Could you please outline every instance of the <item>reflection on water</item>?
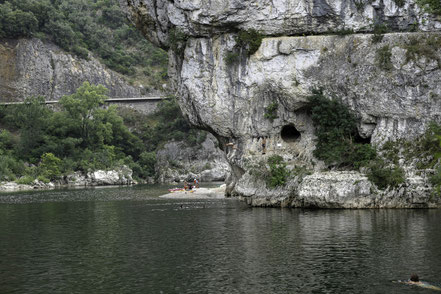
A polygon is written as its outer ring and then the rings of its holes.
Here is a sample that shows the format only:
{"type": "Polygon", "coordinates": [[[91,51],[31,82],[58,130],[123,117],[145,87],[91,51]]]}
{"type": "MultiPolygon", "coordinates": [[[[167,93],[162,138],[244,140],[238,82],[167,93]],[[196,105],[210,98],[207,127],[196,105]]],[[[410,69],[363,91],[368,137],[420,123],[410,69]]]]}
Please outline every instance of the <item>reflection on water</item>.
{"type": "Polygon", "coordinates": [[[435,283],[441,281],[441,210],[306,210],[249,208],[234,200],[173,200],[156,198],[167,189],[165,187],[145,187],[56,191],[0,195],[0,293],[432,293],[432,290],[391,283],[392,280],[405,279],[414,271],[422,278],[435,283]]]}

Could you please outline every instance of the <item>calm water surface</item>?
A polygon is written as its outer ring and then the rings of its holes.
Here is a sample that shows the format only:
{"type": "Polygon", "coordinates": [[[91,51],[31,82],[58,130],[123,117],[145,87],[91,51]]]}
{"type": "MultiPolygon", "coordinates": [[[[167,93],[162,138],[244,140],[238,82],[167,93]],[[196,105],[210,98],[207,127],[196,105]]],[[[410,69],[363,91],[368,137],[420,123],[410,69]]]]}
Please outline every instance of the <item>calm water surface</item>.
{"type": "Polygon", "coordinates": [[[307,210],[250,208],[235,200],[169,200],[157,198],[168,189],[163,186],[139,186],[130,188],[116,188],[0,194],[0,293],[267,293],[437,293],[436,291],[393,283],[394,280],[407,278],[411,272],[416,272],[424,279],[437,284],[441,281],[441,210],[307,210]]]}

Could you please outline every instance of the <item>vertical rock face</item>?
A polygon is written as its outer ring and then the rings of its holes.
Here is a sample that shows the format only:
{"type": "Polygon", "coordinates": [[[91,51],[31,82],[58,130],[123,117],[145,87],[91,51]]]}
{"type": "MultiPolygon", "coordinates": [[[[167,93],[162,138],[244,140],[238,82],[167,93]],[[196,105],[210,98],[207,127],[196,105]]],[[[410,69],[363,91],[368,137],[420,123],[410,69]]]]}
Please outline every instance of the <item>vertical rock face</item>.
{"type": "Polygon", "coordinates": [[[250,204],[264,206],[367,207],[425,207],[438,205],[436,200],[431,200],[426,176],[415,176],[414,166],[407,167],[407,182],[396,190],[380,191],[360,173],[320,173],[323,163],[314,158],[315,141],[314,128],[310,115],[305,107],[307,99],[313,89],[321,88],[330,96],[337,96],[360,117],[359,136],[377,146],[389,140],[411,139],[423,133],[430,121],[440,122],[441,104],[441,49],[437,44],[426,51],[413,48],[409,44],[429,44],[429,40],[441,40],[441,24],[438,18],[425,14],[412,0],[399,7],[394,0],[371,1],[326,0],[308,1],[203,1],[163,1],[121,0],[122,7],[126,9],[130,17],[148,38],[164,48],[173,47],[171,35],[177,30],[185,34],[185,50],[170,53],[170,74],[174,80],[181,107],[192,123],[213,133],[225,148],[232,172],[228,182],[228,193],[241,196],[250,204]],[[268,189],[263,182],[253,177],[253,173],[264,166],[267,158],[273,154],[281,155],[292,169],[300,167],[314,171],[310,176],[294,176],[284,188],[268,189]],[[234,52],[237,30],[256,29],[265,35],[259,50],[250,56],[240,52],[236,62],[227,61],[228,52],[234,52]],[[377,22],[386,23],[391,31],[409,31],[418,26],[419,33],[399,32],[385,34],[379,42],[373,41],[373,35],[369,33],[377,22]],[[344,29],[349,29],[360,33],[342,36],[332,33],[344,29]],[[277,117],[268,118],[268,108],[275,105],[277,117]],[[381,51],[387,51],[387,66],[381,63],[381,51]],[[318,185],[322,188],[319,193],[311,188],[318,185]],[[291,36],[312,33],[321,35],[291,36]]]}
{"type": "Polygon", "coordinates": [[[18,40],[4,40],[0,42],[0,102],[13,101],[23,101],[26,97],[43,95],[47,100],[57,100],[64,95],[72,94],[84,81],[88,81],[93,84],[101,84],[108,88],[110,97],[141,97],[140,89],[129,85],[119,74],[107,69],[96,60],[92,58],[88,61],[76,58],[71,55],[64,52],[59,48],[54,45],[44,43],[38,39],[22,39],[18,40]]]}

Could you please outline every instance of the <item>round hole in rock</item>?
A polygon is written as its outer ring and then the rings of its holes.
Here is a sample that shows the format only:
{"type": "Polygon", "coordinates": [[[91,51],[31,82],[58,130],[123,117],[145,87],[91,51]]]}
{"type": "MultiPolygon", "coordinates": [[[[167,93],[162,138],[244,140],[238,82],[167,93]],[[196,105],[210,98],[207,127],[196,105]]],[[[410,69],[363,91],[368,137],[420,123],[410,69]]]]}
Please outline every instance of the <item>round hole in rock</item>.
{"type": "Polygon", "coordinates": [[[283,127],[281,131],[281,138],[286,142],[293,142],[298,140],[301,136],[300,132],[293,126],[291,125],[287,125],[283,127]]]}

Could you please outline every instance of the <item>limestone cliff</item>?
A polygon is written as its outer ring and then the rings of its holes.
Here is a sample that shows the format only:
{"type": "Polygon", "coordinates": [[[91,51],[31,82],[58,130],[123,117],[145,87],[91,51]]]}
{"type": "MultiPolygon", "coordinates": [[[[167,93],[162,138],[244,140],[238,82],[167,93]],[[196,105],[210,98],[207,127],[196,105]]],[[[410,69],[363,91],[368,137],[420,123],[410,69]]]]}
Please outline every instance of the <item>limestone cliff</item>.
{"type": "Polygon", "coordinates": [[[440,200],[432,197],[426,170],[418,171],[413,163],[404,165],[406,182],[396,189],[379,190],[360,172],[322,172],[323,163],[314,158],[315,136],[311,118],[305,107],[307,98],[313,89],[322,88],[329,96],[337,96],[361,118],[358,130],[360,137],[378,147],[388,141],[409,140],[423,134],[430,120],[440,122],[441,100],[441,52],[439,44],[441,27],[440,18],[426,13],[413,1],[379,0],[375,1],[327,0],[218,1],[120,0],[132,20],[151,41],[164,48],[171,48],[169,74],[174,81],[182,109],[194,125],[211,131],[225,147],[232,173],[228,181],[228,193],[242,197],[250,204],[262,206],[329,207],[431,207],[439,206],[440,200]],[[293,177],[284,188],[270,189],[253,175],[254,167],[263,166],[265,159],[274,154],[282,155],[292,170],[298,167],[310,170],[313,174],[293,177]],[[250,56],[239,51],[239,59],[232,63],[227,60],[227,53],[234,51],[238,30],[257,29],[265,36],[259,49],[250,56]],[[388,26],[390,33],[374,41],[372,31],[379,22],[388,26]],[[265,118],[265,111],[275,101],[277,106],[277,119],[265,118]],[[183,50],[177,50],[172,36],[178,30],[182,35],[183,50]],[[387,67],[381,62],[381,51],[387,51],[387,67]],[[352,34],[340,36],[342,30],[351,30],[352,34]],[[414,46],[422,46],[426,50],[420,50],[414,46]],[[266,150],[261,149],[265,139],[266,150]]]}
{"type": "Polygon", "coordinates": [[[140,89],[132,86],[118,74],[104,67],[99,61],[92,57],[88,60],[79,59],[63,51],[53,44],[45,43],[38,39],[31,39],[9,40],[0,40],[0,102],[17,101],[22,101],[27,97],[40,95],[46,97],[46,100],[57,100],[64,95],[72,94],[84,81],[88,81],[93,84],[101,84],[108,88],[110,97],[141,97],[140,89]]]}

